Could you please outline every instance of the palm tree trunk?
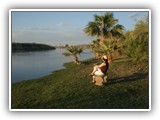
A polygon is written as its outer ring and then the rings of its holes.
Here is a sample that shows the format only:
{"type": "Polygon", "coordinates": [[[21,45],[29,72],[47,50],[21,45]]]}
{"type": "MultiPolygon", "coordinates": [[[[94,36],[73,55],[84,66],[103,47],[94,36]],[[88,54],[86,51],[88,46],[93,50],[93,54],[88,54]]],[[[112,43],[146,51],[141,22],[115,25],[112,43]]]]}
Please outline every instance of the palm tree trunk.
{"type": "Polygon", "coordinates": [[[99,53],[97,51],[95,54],[96,59],[100,58],[99,57],[99,53]]]}
{"type": "Polygon", "coordinates": [[[105,41],[103,33],[101,35],[101,43],[104,43],[105,41]]]}
{"type": "Polygon", "coordinates": [[[104,33],[103,28],[104,30],[104,25],[102,23],[101,34],[101,42],[104,43],[105,41],[104,33]]]}
{"type": "Polygon", "coordinates": [[[111,53],[109,56],[108,54],[108,63],[111,63],[113,60],[111,53]]]}
{"type": "Polygon", "coordinates": [[[76,55],[74,58],[74,63],[78,64],[79,63],[78,58],[76,55]]]}

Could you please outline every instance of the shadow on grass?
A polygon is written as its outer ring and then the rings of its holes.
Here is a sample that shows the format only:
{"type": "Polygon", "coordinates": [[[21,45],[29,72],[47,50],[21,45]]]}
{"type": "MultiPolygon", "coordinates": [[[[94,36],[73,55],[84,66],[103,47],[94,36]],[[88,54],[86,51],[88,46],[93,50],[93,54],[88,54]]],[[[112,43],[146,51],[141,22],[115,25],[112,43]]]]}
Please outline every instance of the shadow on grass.
{"type": "Polygon", "coordinates": [[[123,60],[127,58],[124,57],[120,57],[122,58],[115,58],[112,60],[123,60]]]}
{"type": "Polygon", "coordinates": [[[131,59],[121,58],[119,59],[114,59],[113,62],[116,63],[128,63],[132,61],[131,59]]]}
{"type": "Polygon", "coordinates": [[[148,76],[148,72],[144,73],[145,72],[138,72],[136,73],[135,73],[129,76],[127,76],[116,78],[118,77],[114,78],[108,79],[108,82],[104,85],[108,86],[106,85],[110,85],[123,82],[128,82],[135,81],[149,77],[148,76]]]}

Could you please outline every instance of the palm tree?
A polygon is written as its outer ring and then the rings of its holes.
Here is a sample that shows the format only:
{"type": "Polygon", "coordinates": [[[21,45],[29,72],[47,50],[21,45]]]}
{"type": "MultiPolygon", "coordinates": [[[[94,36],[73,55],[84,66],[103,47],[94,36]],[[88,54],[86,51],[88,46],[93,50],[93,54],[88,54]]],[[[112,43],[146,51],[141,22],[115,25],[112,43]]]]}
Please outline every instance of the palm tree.
{"type": "Polygon", "coordinates": [[[113,39],[117,38],[118,37],[124,37],[123,35],[123,31],[124,27],[122,25],[118,24],[117,25],[118,20],[114,18],[113,13],[108,12],[100,16],[98,15],[94,15],[94,21],[92,21],[88,23],[86,28],[84,29],[84,33],[85,32],[87,36],[91,36],[95,37],[94,36],[98,38],[100,37],[100,41],[103,43],[104,43],[106,38],[113,39]]]}
{"type": "Polygon", "coordinates": [[[73,59],[74,63],[78,64],[79,62],[77,55],[80,55],[83,50],[82,48],[74,46],[71,46],[66,48],[67,51],[64,52],[63,55],[68,56],[72,56],[75,58],[73,59]]]}

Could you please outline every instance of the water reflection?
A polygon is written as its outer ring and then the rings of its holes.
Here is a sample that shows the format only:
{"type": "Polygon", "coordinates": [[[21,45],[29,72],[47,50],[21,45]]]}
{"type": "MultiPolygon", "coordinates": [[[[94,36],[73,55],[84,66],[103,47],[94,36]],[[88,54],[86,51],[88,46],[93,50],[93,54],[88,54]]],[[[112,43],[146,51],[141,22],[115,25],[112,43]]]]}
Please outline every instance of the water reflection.
{"type": "MultiPolygon", "coordinates": [[[[20,53],[12,53],[12,83],[17,82],[22,80],[26,80],[34,78],[36,78],[50,74],[51,72],[56,70],[63,69],[64,67],[63,65],[64,63],[72,61],[74,59],[71,57],[66,57],[63,55],[61,54],[66,50],[62,49],[55,49],[57,50],[45,51],[34,52],[20,53]]],[[[90,50],[85,50],[81,55],[79,58],[79,60],[82,60],[93,57],[94,55],[90,53],[90,50]]]]}

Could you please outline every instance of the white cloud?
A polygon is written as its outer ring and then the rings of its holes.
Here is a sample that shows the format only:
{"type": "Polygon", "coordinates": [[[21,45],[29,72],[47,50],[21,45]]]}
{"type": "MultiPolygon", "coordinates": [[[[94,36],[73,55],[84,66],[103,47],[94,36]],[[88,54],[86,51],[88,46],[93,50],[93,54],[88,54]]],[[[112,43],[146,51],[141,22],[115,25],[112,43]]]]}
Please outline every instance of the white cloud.
{"type": "Polygon", "coordinates": [[[62,33],[64,33],[64,36],[70,37],[74,37],[84,34],[83,30],[81,29],[74,29],[70,30],[66,30],[62,33]]]}
{"type": "Polygon", "coordinates": [[[34,30],[30,30],[14,31],[12,33],[12,41],[15,42],[23,42],[27,43],[25,42],[34,43],[32,42],[37,43],[41,43],[53,45],[56,44],[54,45],[59,45],[60,43],[64,45],[67,44],[73,45],[76,44],[86,44],[90,42],[91,42],[92,38],[87,37],[83,31],[82,29],[74,29],[61,31],[53,32],[45,31],[41,31],[37,28],[34,28],[34,30]],[[38,32],[33,32],[35,31],[40,31],[38,32]]]}
{"type": "Polygon", "coordinates": [[[60,22],[56,24],[56,27],[65,27],[67,25],[63,22],[60,22]]]}
{"type": "Polygon", "coordinates": [[[134,12],[130,14],[129,13],[128,18],[134,18],[138,16],[139,16],[139,14],[135,12],[134,12]]]}
{"type": "Polygon", "coordinates": [[[53,27],[31,27],[33,28],[29,28],[28,30],[35,31],[51,31],[56,29],[53,27]]]}

